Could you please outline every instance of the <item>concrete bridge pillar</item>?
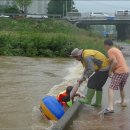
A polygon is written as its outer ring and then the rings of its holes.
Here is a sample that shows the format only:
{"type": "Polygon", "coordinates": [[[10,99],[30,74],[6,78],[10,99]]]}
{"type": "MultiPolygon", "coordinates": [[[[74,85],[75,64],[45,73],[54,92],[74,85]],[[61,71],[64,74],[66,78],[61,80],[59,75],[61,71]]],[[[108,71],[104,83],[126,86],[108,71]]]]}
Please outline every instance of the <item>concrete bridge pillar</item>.
{"type": "Polygon", "coordinates": [[[130,39],[130,23],[127,27],[126,32],[126,39],[130,39]]]}
{"type": "Polygon", "coordinates": [[[122,41],[130,38],[130,24],[118,24],[117,26],[116,24],[117,36],[117,40],[121,40],[122,41]]]}

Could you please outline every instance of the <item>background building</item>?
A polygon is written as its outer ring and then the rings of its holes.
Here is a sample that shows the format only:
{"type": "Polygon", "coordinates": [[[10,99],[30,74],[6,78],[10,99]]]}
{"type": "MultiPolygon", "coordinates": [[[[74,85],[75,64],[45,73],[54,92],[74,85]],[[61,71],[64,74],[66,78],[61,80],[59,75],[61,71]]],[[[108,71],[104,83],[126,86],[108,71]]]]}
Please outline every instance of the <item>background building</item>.
{"type": "Polygon", "coordinates": [[[0,5],[11,5],[12,4],[12,0],[0,0],[0,5]]]}
{"type": "MultiPolygon", "coordinates": [[[[47,14],[47,9],[49,0],[32,0],[32,4],[28,7],[28,13],[35,14],[47,14]]],[[[12,4],[13,0],[0,0],[0,5],[7,5],[7,6],[12,4]]]]}
{"type": "Polygon", "coordinates": [[[28,13],[29,13],[36,14],[34,13],[39,14],[47,14],[47,9],[49,0],[32,0],[32,4],[28,7],[28,13]]]}

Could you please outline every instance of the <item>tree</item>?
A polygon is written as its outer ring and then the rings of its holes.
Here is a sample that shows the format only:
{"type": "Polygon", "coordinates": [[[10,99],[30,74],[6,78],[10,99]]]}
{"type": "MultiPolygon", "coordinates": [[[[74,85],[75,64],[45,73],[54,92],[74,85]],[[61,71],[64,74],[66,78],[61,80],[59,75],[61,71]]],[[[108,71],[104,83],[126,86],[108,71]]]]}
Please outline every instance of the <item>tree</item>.
{"type": "Polygon", "coordinates": [[[17,5],[20,10],[21,12],[22,10],[22,13],[26,14],[27,12],[27,8],[32,2],[32,0],[14,0],[15,4],[17,5]]]}
{"type": "Polygon", "coordinates": [[[50,0],[50,2],[48,4],[48,14],[60,14],[62,16],[66,16],[66,12],[70,12],[72,10],[74,3],[74,1],[72,0],[50,0]]]}
{"type": "Polygon", "coordinates": [[[4,5],[6,6],[0,6],[0,12],[3,13],[19,13],[19,9],[14,5],[8,6],[4,5]]]}

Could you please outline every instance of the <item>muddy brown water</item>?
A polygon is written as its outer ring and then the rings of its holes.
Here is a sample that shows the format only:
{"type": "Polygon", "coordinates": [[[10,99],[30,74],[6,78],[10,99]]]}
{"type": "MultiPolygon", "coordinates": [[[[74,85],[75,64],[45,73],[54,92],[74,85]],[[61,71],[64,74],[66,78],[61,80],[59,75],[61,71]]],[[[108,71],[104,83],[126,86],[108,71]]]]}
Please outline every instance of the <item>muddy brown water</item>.
{"type": "Polygon", "coordinates": [[[42,118],[39,109],[39,102],[50,90],[53,86],[62,82],[64,77],[69,73],[65,69],[71,64],[71,60],[69,59],[60,59],[38,58],[16,57],[0,57],[0,129],[23,129],[21,130],[28,129],[36,129],[36,130],[45,128],[51,125],[51,122],[48,122],[48,120],[42,118]]]}
{"type": "MultiPolygon", "coordinates": [[[[49,95],[54,95],[56,96],[59,92],[63,91],[68,84],[72,84],[72,81],[77,79],[81,73],[79,70],[82,71],[81,66],[70,59],[57,58],[53,59],[49,58],[38,58],[16,57],[2,57],[1,55],[0,60],[0,129],[26,130],[30,129],[34,130],[38,130],[49,129],[55,123],[50,121],[49,122],[46,118],[42,118],[41,114],[39,110],[39,102],[44,96],[49,95]]],[[[130,126],[130,116],[129,118],[130,111],[129,107],[130,91],[130,78],[129,78],[126,89],[126,97],[128,104],[128,108],[121,108],[117,103],[119,99],[119,94],[120,93],[116,92],[115,99],[115,113],[111,116],[103,117],[97,116],[97,112],[101,109],[96,109],[92,107],[86,107],[85,105],[81,106],[80,110],[76,114],[72,123],[68,128],[68,130],[129,130],[130,126]]],[[[104,88],[103,103],[103,108],[107,106],[107,90],[110,79],[109,79],[106,84],[104,88]]],[[[126,57],[127,61],[130,67],[130,57],[126,57]]]]}

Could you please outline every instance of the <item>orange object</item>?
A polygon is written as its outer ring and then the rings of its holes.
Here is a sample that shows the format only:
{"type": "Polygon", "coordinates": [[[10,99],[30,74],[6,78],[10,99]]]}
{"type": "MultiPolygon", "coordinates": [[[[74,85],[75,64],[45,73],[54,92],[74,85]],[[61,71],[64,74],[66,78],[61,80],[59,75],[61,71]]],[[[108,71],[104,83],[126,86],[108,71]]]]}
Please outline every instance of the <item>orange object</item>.
{"type": "Polygon", "coordinates": [[[66,91],[59,93],[58,97],[57,95],[57,99],[63,106],[67,106],[67,103],[61,100],[68,95],[66,92],[66,91]]]}
{"type": "Polygon", "coordinates": [[[112,48],[108,50],[108,55],[110,60],[116,60],[117,62],[116,66],[114,70],[114,73],[120,74],[123,73],[128,73],[129,72],[129,68],[126,63],[125,59],[122,53],[118,48],[112,47],[112,48]]]}
{"type": "Polygon", "coordinates": [[[50,120],[56,120],[57,121],[58,120],[52,112],[51,114],[51,112],[45,105],[42,101],[40,101],[40,105],[42,114],[44,117],[44,115],[50,120]],[[43,110],[44,110],[44,111],[43,112],[43,110]]]}

